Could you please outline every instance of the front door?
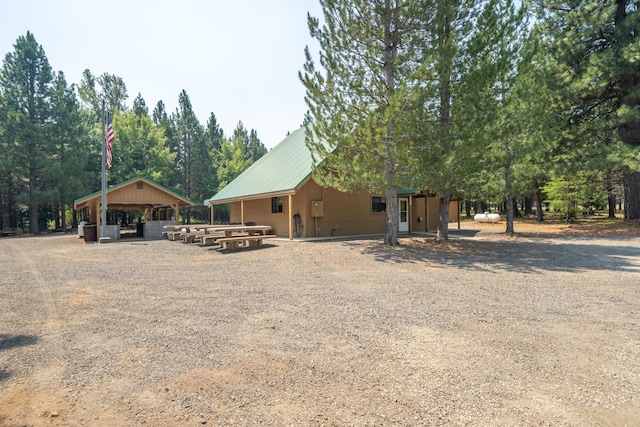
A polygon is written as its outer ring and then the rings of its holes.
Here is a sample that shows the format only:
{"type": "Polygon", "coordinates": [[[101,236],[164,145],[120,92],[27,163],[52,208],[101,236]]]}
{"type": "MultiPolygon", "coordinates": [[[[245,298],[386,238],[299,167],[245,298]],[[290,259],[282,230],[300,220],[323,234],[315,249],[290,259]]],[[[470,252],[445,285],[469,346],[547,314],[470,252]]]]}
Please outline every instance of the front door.
{"type": "Polygon", "coordinates": [[[409,205],[408,198],[399,198],[399,227],[398,232],[409,232],[409,205]]]}

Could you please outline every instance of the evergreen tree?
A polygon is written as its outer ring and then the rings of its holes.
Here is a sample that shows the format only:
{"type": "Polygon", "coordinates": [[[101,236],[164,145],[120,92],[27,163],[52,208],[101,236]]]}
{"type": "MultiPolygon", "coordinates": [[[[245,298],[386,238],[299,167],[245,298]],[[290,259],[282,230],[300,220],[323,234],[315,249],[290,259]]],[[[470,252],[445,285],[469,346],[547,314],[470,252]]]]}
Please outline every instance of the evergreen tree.
{"type": "MultiPolygon", "coordinates": [[[[179,106],[175,114],[176,134],[177,150],[176,165],[180,175],[181,181],[181,187],[185,196],[194,200],[198,200],[210,197],[210,195],[205,195],[205,189],[202,188],[203,182],[203,174],[208,173],[211,162],[209,158],[209,154],[205,144],[204,129],[193,111],[190,99],[185,90],[180,93],[178,102],[179,106]]],[[[190,209],[187,209],[187,221],[190,221],[190,209]]]]}
{"type": "Polygon", "coordinates": [[[15,209],[15,203],[22,201],[29,208],[29,227],[31,232],[39,233],[38,215],[39,207],[43,200],[43,172],[48,166],[52,147],[47,143],[46,134],[51,118],[50,105],[50,93],[53,74],[44,50],[31,33],[27,32],[26,36],[20,36],[14,45],[14,51],[6,55],[0,73],[0,101],[4,126],[5,151],[2,155],[9,158],[13,177],[7,179],[9,186],[16,186],[14,191],[10,190],[8,194],[11,200],[11,209],[15,209]]]}
{"type": "Polygon", "coordinates": [[[251,161],[251,163],[255,162],[267,152],[266,148],[257,136],[257,132],[253,129],[248,132],[241,121],[239,121],[231,137],[232,142],[237,140],[242,147],[244,153],[251,161]]]}
{"type": "Polygon", "coordinates": [[[140,93],[139,92],[137,96],[134,100],[133,105],[133,111],[134,115],[139,116],[148,116],[149,112],[148,113],[148,108],[144,99],[140,93]]]}
{"type": "Polygon", "coordinates": [[[78,94],[82,108],[94,111],[96,115],[96,121],[99,121],[101,117],[101,111],[102,107],[96,87],[96,80],[95,78],[89,69],[85,69],[82,74],[81,81],[78,86],[78,94]]]}
{"type": "Polygon", "coordinates": [[[470,199],[479,196],[474,190],[484,187],[480,172],[492,165],[482,150],[491,142],[488,132],[487,120],[496,112],[484,104],[488,101],[495,104],[496,92],[495,58],[490,53],[499,38],[498,23],[492,23],[488,11],[491,5],[497,6],[494,1],[461,1],[435,2],[421,23],[422,46],[419,52],[419,86],[420,106],[413,111],[415,126],[419,133],[413,132],[415,143],[414,153],[420,161],[416,166],[414,178],[418,188],[426,188],[439,196],[439,217],[437,233],[438,238],[447,239],[450,201],[452,197],[466,194],[470,199]],[[488,27],[489,23],[497,28],[488,27]]]}
{"type": "Polygon", "coordinates": [[[313,177],[321,183],[343,191],[364,190],[385,194],[387,203],[387,226],[384,240],[386,244],[398,245],[398,211],[397,190],[407,182],[409,173],[407,168],[411,136],[403,132],[410,127],[403,123],[405,110],[412,107],[410,86],[417,81],[415,74],[416,55],[419,39],[416,33],[419,23],[428,13],[423,2],[348,0],[320,0],[325,24],[321,25],[319,19],[309,16],[308,21],[310,33],[320,44],[320,69],[315,66],[309,47],[305,50],[306,62],[300,78],[306,89],[306,100],[312,125],[308,129],[307,142],[316,164],[313,177]]]}
{"type": "Polygon", "coordinates": [[[67,207],[72,205],[74,200],[85,195],[92,190],[89,184],[92,178],[91,159],[100,156],[101,145],[99,139],[90,137],[88,117],[81,110],[73,87],[68,87],[63,73],[59,72],[54,80],[51,93],[52,115],[52,121],[48,137],[53,148],[51,162],[45,173],[56,198],[51,200],[57,204],[56,227],[67,228],[66,217],[67,207]]]}
{"type": "MultiPolygon", "coordinates": [[[[562,141],[567,151],[582,145],[582,135],[606,134],[613,129],[620,140],[629,146],[634,154],[624,159],[625,171],[625,219],[640,219],[640,165],[634,160],[640,146],[640,71],[637,64],[638,29],[640,25],[640,16],[638,3],[631,0],[587,1],[572,1],[550,0],[539,3],[538,20],[543,23],[545,40],[553,61],[549,62],[554,78],[549,82],[558,95],[554,105],[560,120],[567,128],[562,141]]],[[[610,143],[604,139],[603,144],[610,143]]]]}
{"type": "MultiPolygon", "coordinates": [[[[491,0],[485,3],[477,21],[478,31],[474,38],[475,46],[471,49],[475,57],[472,82],[485,82],[482,93],[484,114],[472,118],[468,121],[481,139],[487,143],[482,149],[493,164],[489,171],[500,171],[499,176],[488,177],[489,181],[498,183],[495,193],[505,202],[506,218],[506,234],[514,234],[514,198],[524,194],[526,184],[531,183],[529,160],[535,147],[526,130],[530,108],[527,101],[534,96],[528,74],[531,70],[532,57],[523,56],[524,37],[527,33],[524,7],[517,10],[512,0],[491,0]],[[477,121],[481,117],[482,123],[477,121]]],[[[467,89],[467,93],[475,92],[467,89]]]]}
{"type": "MultiPolygon", "coordinates": [[[[178,147],[176,125],[174,115],[168,115],[165,105],[161,99],[156,105],[152,113],[153,121],[157,128],[161,129],[165,136],[165,144],[169,151],[174,154],[174,159],[177,157],[178,147]]],[[[168,181],[168,186],[177,190],[180,191],[181,187],[181,176],[175,164],[167,171],[168,181]]]]}
{"type": "Polygon", "coordinates": [[[207,125],[205,135],[205,142],[209,153],[210,165],[208,175],[208,193],[210,197],[218,191],[219,185],[217,173],[221,156],[221,152],[225,137],[223,132],[218,123],[215,114],[211,112],[207,125]]]}
{"type": "Polygon", "coordinates": [[[113,111],[117,108],[121,112],[127,111],[126,100],[128,97],[126,85],[121,77],[105,73],[96,78],[89,69],[85,69],[80,83],[78,87],[78,93],[83,105],[90,108],[95,112],[96,122],[100,122],[102,115],[102,100],[106,100],[106,107],[107,111],[113,111]]]}

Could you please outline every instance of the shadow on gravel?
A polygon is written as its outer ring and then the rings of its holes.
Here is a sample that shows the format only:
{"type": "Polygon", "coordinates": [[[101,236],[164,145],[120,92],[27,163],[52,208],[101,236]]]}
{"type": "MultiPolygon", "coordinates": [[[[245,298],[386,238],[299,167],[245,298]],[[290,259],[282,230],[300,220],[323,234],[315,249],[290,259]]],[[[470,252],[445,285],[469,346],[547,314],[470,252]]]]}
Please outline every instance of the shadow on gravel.
{"type": "MultiPolygon", "coordinates": [[[[38,340],[38,336],[28,335],[16,335],[0,334],[0,352],[6,350],[17,347],[29,346],[35,344],[38,340]]],[[[11,372],[0,368],[0,382],[4,381],[11,376],[11,372]]],[[[2,421],[1,417],[0,421],[2,421]]]]}
{"type": "Polygon", "coordinates": [[[608,270],[614,272],[640,272],[640,248],[633,247],[597,244],[597,239],[578,239],[574,241],[549,242],[523,241],[489,241],[457,240],[439,241],[429,238],[406,238],[399,247],[390,247],[377,242],[359,247],[363,254],[372,256],[380,262],[403,264],[425,264],[431,267],[455,268],[479,271],[493,271],[500,270],[525,273],[537,273],[546,271],[579,272],[599,270],[608,270]]]}
{"type": "MultiPolygon", "coordinates": [[[[15,347],[19,347],[31,345],[35,344],[39,338],[37,336],[29,335],[14,335],[0,334],[0,351],[7,350],[15,347]]],[[[1,378],[1,372],[0,374],[0,380],[1,378]]]]}

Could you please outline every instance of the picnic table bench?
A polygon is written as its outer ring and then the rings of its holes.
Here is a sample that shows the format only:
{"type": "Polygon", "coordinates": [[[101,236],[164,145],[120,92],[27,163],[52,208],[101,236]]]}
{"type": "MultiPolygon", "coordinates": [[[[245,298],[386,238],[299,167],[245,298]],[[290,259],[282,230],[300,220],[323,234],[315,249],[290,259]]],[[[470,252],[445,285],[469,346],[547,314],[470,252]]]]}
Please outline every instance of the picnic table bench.
{"type": "Polygon", "coordinates": [[[201,237],[200,240],[201,246],[207,246],[215,244],[219,241],[218,240],[225,237],[225,233],[210,233],[201,237]]]}
{"type": "Polygon", "coordinates": [[[186,227],[177,227],[172,231],[163,231],[162,234],[167,236],[168,239],[174,241],[179,239],[182,235],[188,233],[190,228],[186,227]]]}
{"type": "Polygon", "coordinates": [[[278,237],[275,235],[263,235],[259,234],[257,235],[248,235],[218,238],[217,241],[220,245],[222,249],[227,249],[238,250],[241,241],[244,247],[250,247],[248,246],[259,248],[263,246],[263,240],[265,239],[278,237]]]}

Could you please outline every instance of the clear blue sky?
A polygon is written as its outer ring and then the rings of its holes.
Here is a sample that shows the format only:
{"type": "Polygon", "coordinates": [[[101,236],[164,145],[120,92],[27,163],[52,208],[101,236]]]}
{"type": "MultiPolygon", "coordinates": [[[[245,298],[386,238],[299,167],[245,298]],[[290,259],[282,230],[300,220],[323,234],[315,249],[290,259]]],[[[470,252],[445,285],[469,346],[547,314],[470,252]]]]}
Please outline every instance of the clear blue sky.
{"type": "Polygon", "coordinates": [[[304,88],[297,78],[303,66],[305,45],[316,46],[307,29],[307,11],[319,18],[321,11],[318,0],[112,0],[103,2],[86,0],[1,0],[0,5],[0,59],[12,51],[17,38],[30,30],[44,49],[53,70],[64,72],[68,84],[79,83],[83,70],[88,68],[96,76],[106,72],[123,78],[128,90],[127,106],[131,106],[137,94],[141,93],[151,113],[159,100],[164,102],[169,112],[176,111],[179,92],[186,90],[201,124],[205,125],[212,111],[228,137],[241,119],[246,129],[255,129],[264,144],[270,149],[302,123],[307,108],[304,102],[304,88]]]}

